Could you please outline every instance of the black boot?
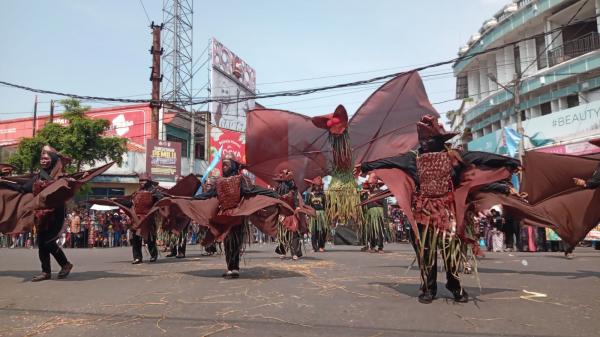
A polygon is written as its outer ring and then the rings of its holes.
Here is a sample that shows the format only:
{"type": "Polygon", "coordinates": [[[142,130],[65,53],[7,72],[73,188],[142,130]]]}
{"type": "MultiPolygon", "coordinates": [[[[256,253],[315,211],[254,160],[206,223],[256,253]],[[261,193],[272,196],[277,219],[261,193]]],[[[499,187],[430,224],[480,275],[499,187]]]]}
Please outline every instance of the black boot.
{"type": "Polygon", "coordinates": [[[457,290],[453,290],[446,286],[447,289],[452,292],[452,293],[454,297],[454,301],[460,303],[467,303],[469,298],[468,293],[462,287],[457,290]]]}
{"type": "Polygon", "coordinates": [[[69,274],[73,267],[73,264],[69,263],[68,263],[62,267],[58,274],[58,279],[62,279],[66,278],[69,274]]]}
{"type": "Polygon", "coordinates": [[[423,291],[418,297],[418,301],[421,303],[425,304],[429,304],[432,303],[432,302],[435,297],[432,293],[427,291],[423,291]]]}

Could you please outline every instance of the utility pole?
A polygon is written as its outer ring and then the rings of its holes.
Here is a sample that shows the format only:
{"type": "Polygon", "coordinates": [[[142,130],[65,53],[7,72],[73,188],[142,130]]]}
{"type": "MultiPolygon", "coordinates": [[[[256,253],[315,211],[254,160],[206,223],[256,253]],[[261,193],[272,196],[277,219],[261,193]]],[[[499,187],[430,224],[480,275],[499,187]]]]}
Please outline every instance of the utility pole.
{"type": "Polygon", "coordinates": [[[36,134],[37,122],[37,111],[38,101],[37,96],[36,94],[35,98],[33,114],[33,128],[32,135],[34,138],[36,134]]]}
{"type": "Polygon", "coordinates": [[[210,149],[211,129],[210,131],[211,123],[211,115],[210,111],[206,111],[204,119],[205,127],[204,133],[205,141],[205,156],[204,160],[208,161],[212,160],[210,158],[210,149]]]}
{"type": "Polygon", "coordinates": [[[513,80],[509,84],[513,84],[513,90],[511,90],[507,87],[498,82],[497,77],[493,74],[488,74],[488,78],[494,82],[499,86],[508,92],[513,96],[513,109],[516,119],[517,131],[519,134],[520,139],[519,144],[519,160],[522,160],[524,153],[524,129],[522,123],[522,118],[520,108],[520,86],[522,74],[517,72],[513,80]]]}
{"type": "Polygon", "coordinates": [[[516,73],[515,75],[513,91],[513,105],[516,116],[517,130],[520,139],[519,146],[519,159],[521,162],[524,154],[524,129],[522,123],[522,117],[520,109],[520,93],[521,73],[516,73]]]}
{"type": "Polygon", "coordinates": [[[160,94],[160,84],[162,80],[162,76],[160,67],[163,50],[161,46],[161,32],[164,25],[155,25],[153,21],[150,26],[152,30],[153,42],[150,52],[152,56],[152,63],[150,79],[152,83],[152,95],[151,97],[152,101],[150,105],[152,109],[151,120],[151,139],[159,139],[159,122],[160,94]]]}
{"type": "Polygon", "coordinates": [[[51,100],[50,103],[50,111],[49,122],[52,123],[53,123],[54,115],[54,100],[51,100]]]}

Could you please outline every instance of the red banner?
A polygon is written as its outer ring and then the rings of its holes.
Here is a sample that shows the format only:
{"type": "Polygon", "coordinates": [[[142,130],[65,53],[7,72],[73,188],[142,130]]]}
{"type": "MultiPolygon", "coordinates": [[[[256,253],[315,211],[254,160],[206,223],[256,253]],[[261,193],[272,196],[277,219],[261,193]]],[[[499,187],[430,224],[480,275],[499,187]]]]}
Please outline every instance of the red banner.
{"type": "MultiPolygon", "coordinates": [[[[244,133],[231,130],[214,127],[211,128],[210,151],[211,160],[217,153],[220,147],[223,146],[223,150],[222,157],[229,153],[233,154],[243,162],[245,162],[245,135],[244,133]]],[[[211,175],[216,176],[221,176],[221,163],[219,163],[213,171],[211,175]]]]}

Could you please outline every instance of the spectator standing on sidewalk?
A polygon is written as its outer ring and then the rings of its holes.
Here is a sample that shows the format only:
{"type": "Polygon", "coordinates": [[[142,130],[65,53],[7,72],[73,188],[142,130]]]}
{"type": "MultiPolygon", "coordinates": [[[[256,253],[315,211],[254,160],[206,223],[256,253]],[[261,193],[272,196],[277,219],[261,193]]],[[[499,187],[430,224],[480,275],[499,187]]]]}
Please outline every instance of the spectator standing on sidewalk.
{"type": "Polygon", "coordinates": [[[73,211],[70,216],[69,219],[69,225],[71,234],[70,241],[70,248],[78,248],[81,238],[81,219],[79,215],[78,215],[76,211],[73,211]]]}

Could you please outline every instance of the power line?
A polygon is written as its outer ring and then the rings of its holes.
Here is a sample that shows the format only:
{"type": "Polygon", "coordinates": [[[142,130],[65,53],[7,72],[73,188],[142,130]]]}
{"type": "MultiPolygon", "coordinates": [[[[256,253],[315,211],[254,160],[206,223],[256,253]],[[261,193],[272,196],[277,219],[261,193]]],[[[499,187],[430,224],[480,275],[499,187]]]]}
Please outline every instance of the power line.
{"type": "Polygon", "coordinates": [[[149,16],[144,5],[143,0],[139,0],[139,2],[141,6],[142,7],[149,24],[151,24],[151,21],[149,16]]]}
{"type": "MultiPolygon", "coordinates": [[[[482,51],[444,61],[422,66],[406,71],[384,75],[365,80],[356,81],[313,88],[282,91],[244,96],[238,98],[226,97],[217,97],[201,99],[185,105],[198,105],[213,102],[219,102],[229,104],[242,102],[248,100],[292,96],[301,96],[334,89],[352,87],[365,85],[399,76],[403,76],[413,72],[434,68],[464,60],[470,59],[480,55],[489,53],[539,36],[544,36],[552,33],[566,26],[564,25],[547,32],[537,34],[482,51]]],[[[88,96],[74,94],[64,93],[48,90],[37,89],[4,81],[0,81],[1,84],[20,89],[43,94],[50,94],[88,100],[109,101],[127,103],[160,103],[141,99],[121,99],[108,97],[88,96]]],[[[190,102],[166,101],[162,101],[163,104],[175,104],[180,103],[184,104],[190,102]]],[[[569,24],[574,21],[570,19],[569,24]]],[[[599,15],[595,15],[594,19],[599,15]]],[[[582,19],[577,22],[582,22],[582,19]]]]}

